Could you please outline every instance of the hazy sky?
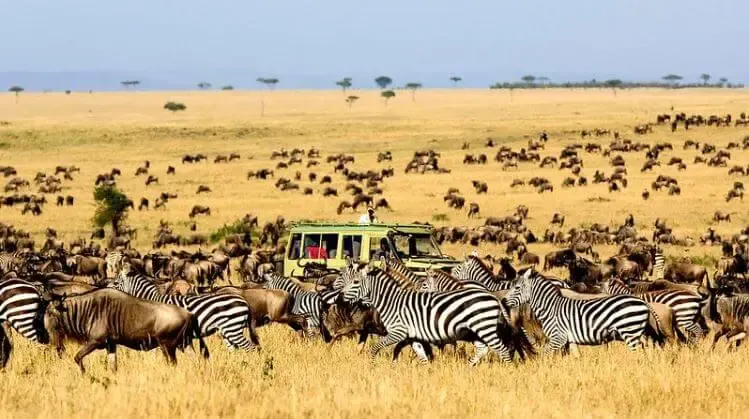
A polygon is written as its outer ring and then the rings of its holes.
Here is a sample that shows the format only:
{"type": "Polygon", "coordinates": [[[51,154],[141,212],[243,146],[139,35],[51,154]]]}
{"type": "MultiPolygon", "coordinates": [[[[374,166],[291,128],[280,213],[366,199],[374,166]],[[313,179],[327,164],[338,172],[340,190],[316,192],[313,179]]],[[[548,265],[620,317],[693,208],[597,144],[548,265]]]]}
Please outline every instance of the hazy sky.
{"type": "Polygon", "coordinates": [[[226,0],[0,0],[0,58],[0,72],[128,72],[158,79],[228,78],[247,73],[250,81],[261,75],[310,81],[350,75],[368,78],[377,74],[445,81],[453,73],[482,82],[515,79],[526,73],[545,75],[557,80],[591,78],[655,79],[671,71],[694,81],[701,72],[745,82],[749,59],[746,49],[749,42],[749,1],[639,0],[498,1],[390,0],[371,2],[345,0],[272,0],[268,1],[226,0]]]}

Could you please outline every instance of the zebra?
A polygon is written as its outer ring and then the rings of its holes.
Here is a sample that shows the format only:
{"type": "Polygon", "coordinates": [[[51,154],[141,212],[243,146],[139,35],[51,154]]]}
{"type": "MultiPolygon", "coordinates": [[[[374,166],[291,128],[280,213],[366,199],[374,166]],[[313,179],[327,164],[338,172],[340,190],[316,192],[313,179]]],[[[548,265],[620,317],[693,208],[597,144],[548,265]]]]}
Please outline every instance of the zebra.
{"type": "Polygon", "coordinates": [[[28,256],[25,252],[21,251],[16,251],[14,252],[4,252],[0,253],[0,275],[6,274],[10,272],[15,272],[20,273],[23,269],[27,262],[28,256]]]}
{"type": "Polygon", "coordinates": [[[116,250],[107,252],[105,259],[106,265],[106,278],[114,278],[118,273],[121,269],[123,264],[124,255],[121,251],[116,250]]]}
{"type": "Polygon", "coordinates": [[[417,289],[421,287],[424,281],[424,278],[419,276],[413,271],[397,260],[394,257],[384,259],[384,265],[386,272],[391,273],[391,276],[396,276],[400,279],[407,280],[413,287],[417,289]]]}
{"type": "MultiPolygon", "coordinates": [[[[312,330],[319,330],[320,324],[321,303],[322,301],[319,293],[306,291],[301,288],[288,278],[279,275],[273,272],[264,273],[265,282],[262,286],[267,289],[280,289],[287,292],[294,297],[294,303],[292,309],[293,314],[304,316],[307,320],[308,329],[306,332],[310,335],[312,330]]],[[[326,294],[326,299],[330,300],[331,296],[326,294]]]]}
{"type": "Polygon", "coordinates": [[[464,262],[454,267],[452,271],[452,276],[461,281],[469,281],[476,284],[479,284],[489,291],[501,291],[510,289],[513,285],[513,281],[498,281],[492,271],[475,255],[469,255],[464,262]]]}
{"type": "MultiPolygon", "coordinates": [[[[671,308],[673,311],[676,324],[679,328],[688,332],[690,343],[695,343],[704,336],[704,331],[700,324],[701,315],[702,299],[700,295],[684,290],[662,290],[636,294],[635,296],[642,299],[648,303],[656,303],[663,304],[671,308]]],[[[604,290],[608,293],[614,295],[634,294],[624,283],[616,279],[604,283],[604,290]]]]}
{"type": "MultiPolygon", "coordinates": [[[[4,326],[8,324],[25,338],[33,342],[48,343],[48,338],[42,322],[43,310],[43,302],[40,294],[36,287],[30,283],[19,279],[8,279],[0,283],[0,322],[4,326]]],[[[8,336],[0,329],[0,367],[5,367],[10,357],[12,346],[8,336]]]]}
{"type": "Polygon", "coordinates": [[[643,347],[642,338],[651,312],[645,300],[629,295],[617,295],[593,300],[577,300],[564,297],[558,288],[529,268],[504,299],[509,307],[517,307],[523,304],[529,304],[531,310],[536,317],[549,340],[545,349],[546,354],[553,353],[568,346],[575,356],[579,356],[577,344],[591,345],[604,343],[616,337],[621,337],[632,350],[643,347]]]}
{"type": "Polygon", "coordinates": [[[653,250],[653,266],[651,271],[651,275],[653,280],[660,280],[664,279],[665,267],[665,257],[658,245],[653,250]]]}
{"type": "Polygon", "coordinates": [[[377,275],[370,274],[368,267],[364,267],[353,280],[347,282],[344,288],[344,300],[352,303],[357,302],[372,305],[380,315],[388,334],[371,348],[370,355],[372,361],[380,350],[391,345],[400,345],[405,341],[412,340],[430,343],[454,343],[460,340],[472,340],[476,348],[476,352],[469,361],[469,365],[476,365],[488,352],[490,348],[505,362],[511,362],[512,358],[510,350],[505,342],[509,342],[507,335],[510,329],[503,314],[504,310],[497,298],[483,290],[467,289],[436,293],[425,293],[403,290],[394,282],[377,275]]]}
{"type": "Polygon", "coordinates": [[[176,305],[185,309],[197,318],[203,338],[217,332],[222,336],[226,345],[231,349],[240,348],[249,351],[259,348],[259,343],[255,328],[255,321],[251,314],[249,305],[241,296],[233,294],[208,294],[197,296],[162,295],[150,277],[136,272],[132,272],[129,263],[124,263],[115,280],[108,286],[138,298],[176,305]],[[245,327],[249,328],[250,340],[246,339],[242,332],[245,327]]]}

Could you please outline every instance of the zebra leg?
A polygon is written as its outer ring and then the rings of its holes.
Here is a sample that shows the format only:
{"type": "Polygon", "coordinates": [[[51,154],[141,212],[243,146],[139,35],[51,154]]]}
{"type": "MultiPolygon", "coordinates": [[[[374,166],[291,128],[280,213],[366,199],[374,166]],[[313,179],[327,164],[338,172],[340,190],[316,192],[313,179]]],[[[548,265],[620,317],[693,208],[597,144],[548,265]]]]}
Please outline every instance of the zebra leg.
{"type": "Polygon", "coordinates": [[[544,350],[545,355],[551,355],[560,351],[564,347],[566,346],[567,342],[565,336],[558,334],[550,337],[544,350]]]}
{"type": "Polygon", "coordinates": [[[5,330],[0,330],[0,368],[5,368],[10,358],[12,350],[12,344],[8,336],[4,331],[5,330]]]}
{"type": "Polygon", "coordinates": [[[395,327],[388,331],[387,335],[383,337],[371,348],[370,353],[370,357],[373,362],[379,351],[385,347],[399,343],[407,338],[407,329],[404,327],[395,327]]]}
{"type": "Polygon", "coordinates": [[[622,332],[621,334],[629,349],[634,351],[635,350],[640,349],[644,350],[643,337],[642,333],[631,333],[627,332],[627,333],[622,332]]]}
{"type": "Polygon", "coordinates": [[[727,335],[727,349],[729,352],[733,350],[735,351],[738,347],[741,341],[747,336],[747,332],[732,332],[727,335]],[[735,345],[732,350],[733,343],[735,343],[735,345]]]}
{"type": "Polygon", "coordinates": [[[510,362],[512,358],[508,349],[502,341],[497,331],[497,325],[496,322],[493,326],[487,327],[486,326],[482,327],[478,324],[469,325],[469,329],[473,331],[479,338],[482,343],[478,345],[474,342],[477,351],[471,361],[475,362],[470,365],[475,365],[485,354],[485,352],[479,356],[481,345],[487,346],[493,350],[504,362],[510,362]]]}
{"type": "Polygon", "coordinates": [[[488,353],[489,349],[487,345],[480,341],[474,341],[473,343],[475,347],[475,351],[474,356],[470,358],[468,362],[470,366],[476,366],[481,359],[488,353]]]}
{"type": "Polygon", "coordinates": [[[243,333],[243,328],[235,329],[233,328],[230,330],[225,329],[220,332],[224,339],[224,343],[231,349],[235,349],[239,348],[248,351],[252,351],[259,348],[254,345],[250,340],[246,339],[243,333]]]}
{"type": "Polygon", "coordinates": [[[570,342],[569,345],[569,350],[571,355],[575,358],[580,358],[581,356],[579,349],[577,344],[575,343],[570,342]]]}
{"type": "Polygon", "coordinates": [[[692,322],[684,328],[688,332],[689,340],[688,338],[690,344],[697,344],[704,336],[704,332],[700,326],[696,323],[692,322]]]}

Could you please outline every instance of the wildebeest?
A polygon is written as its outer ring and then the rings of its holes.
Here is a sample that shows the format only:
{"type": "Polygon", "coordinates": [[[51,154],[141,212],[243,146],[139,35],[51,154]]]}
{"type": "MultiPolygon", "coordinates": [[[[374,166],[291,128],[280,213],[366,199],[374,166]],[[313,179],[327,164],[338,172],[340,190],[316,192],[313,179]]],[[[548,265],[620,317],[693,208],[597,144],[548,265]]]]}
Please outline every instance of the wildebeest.
{"type": "Polygon", "coordinates": [[[189,218],[193,218],[198,215],[211,215],[211,211],[210,207],[201,205],[194,205],[191,210],[189,214],[189,218]]]}
{"type": "Polygon", "coordinates": [[[176,350],[191,346],[194,338],[198,338],[203,356],[206,360],[209,356],[208,350],[201,337],[197,319],[180,307],[138,299],[113,289],[100,289],[72,297],[51,300],[44,315],[44,324],[49,334],[50,342],[60,356],[64,348],[64,340],[71,339],[83,344],[74,359],[84,373],[83,357],[98,349],[106,349],[111,366],[116,372],[116,346],[120,345],[137,350],[149,350],[159,347],[170,364],[176,364],[176,350]]]}

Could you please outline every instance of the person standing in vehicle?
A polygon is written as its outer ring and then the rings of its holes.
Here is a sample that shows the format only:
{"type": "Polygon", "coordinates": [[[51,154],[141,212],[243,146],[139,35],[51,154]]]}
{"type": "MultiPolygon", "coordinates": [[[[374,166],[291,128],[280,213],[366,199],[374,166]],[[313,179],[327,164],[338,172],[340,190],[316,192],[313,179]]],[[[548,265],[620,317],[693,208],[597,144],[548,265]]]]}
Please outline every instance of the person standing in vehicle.
{"type": "Polygon", "coordinates": [[[359,224],[368,224],[377,223],[378,221],[376,217],[374,208],[370,207],[368,207],[366,213],[361,215],[359,219],[359,224]]]}

